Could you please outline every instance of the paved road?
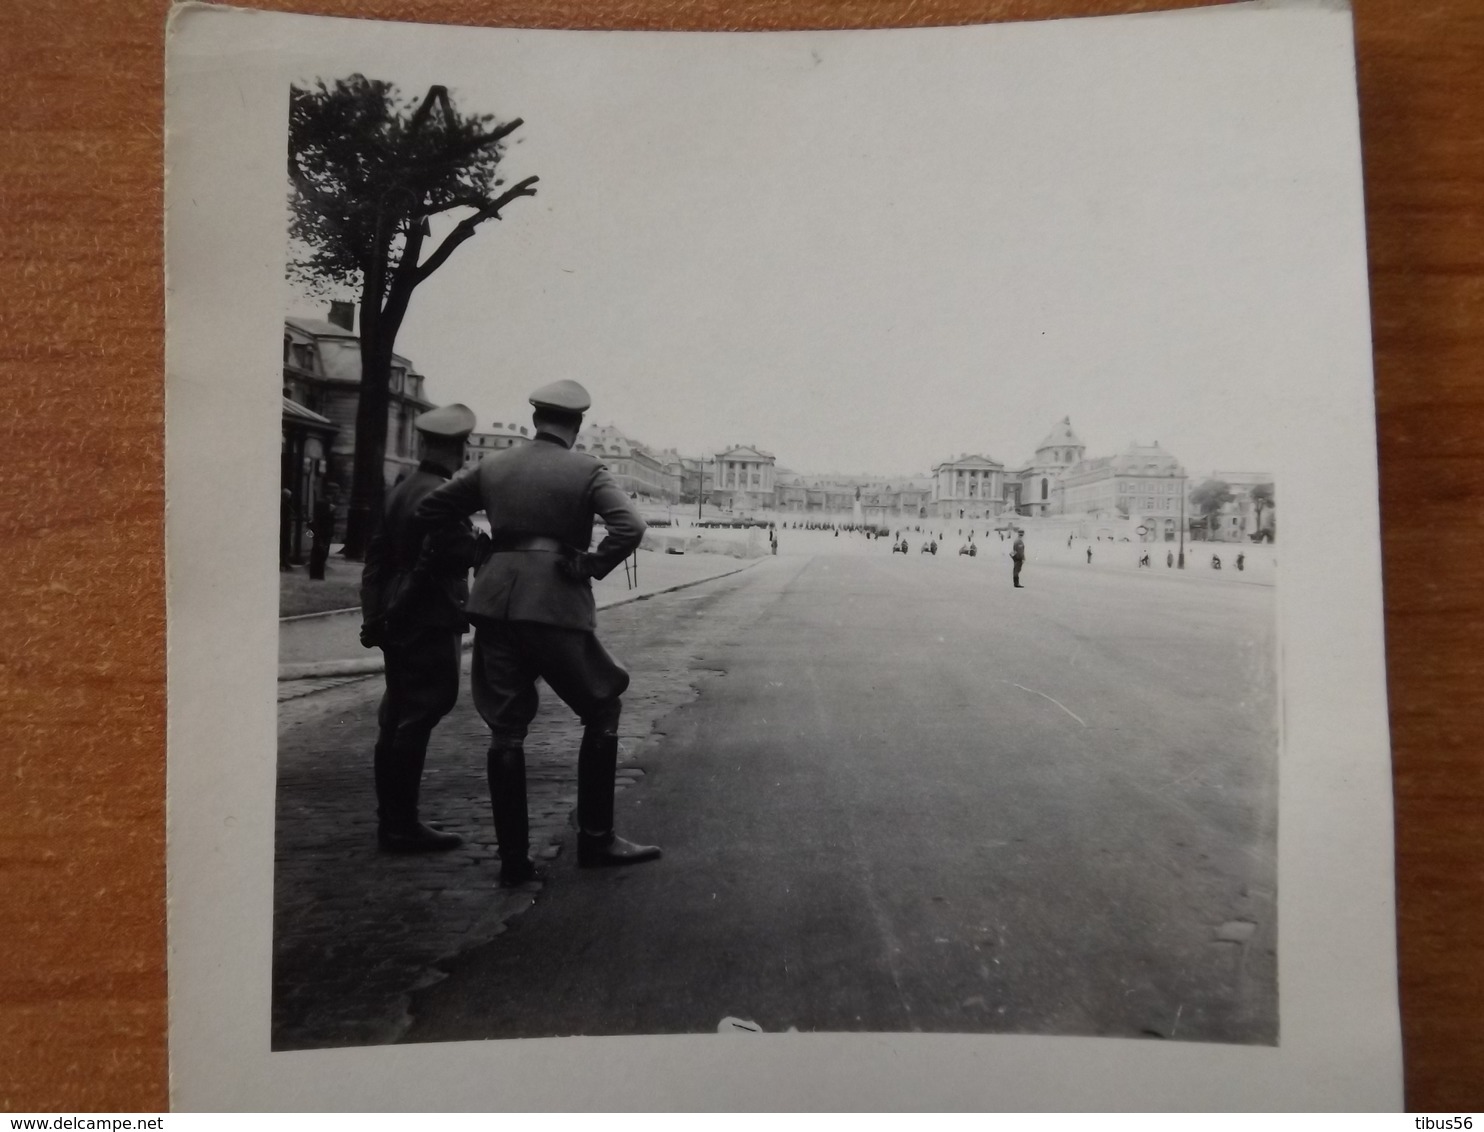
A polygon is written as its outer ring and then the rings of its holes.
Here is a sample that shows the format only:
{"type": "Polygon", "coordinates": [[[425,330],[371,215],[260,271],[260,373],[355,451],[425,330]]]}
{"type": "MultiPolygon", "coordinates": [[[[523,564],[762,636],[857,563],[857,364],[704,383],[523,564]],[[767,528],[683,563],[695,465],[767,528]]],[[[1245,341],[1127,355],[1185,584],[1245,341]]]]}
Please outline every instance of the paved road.
{"type": "MultiPolygon", "coordinates": [[[[1276,1041],[1274,604],[1270,587],[1063,566],[1027,570],[1025,590],[1010,588],[1007,564],[988,558],[889,556],[880,545],[788,536],[781,556],[705,589],[704,640],[692,662],[700,694],[659,721],[663,737],[642,755],[645,777],[619,799],[623,830],[665,845],[663,861],[629,870],[578,873],[564,854],[535,904],[495,941],[460,956],[447,980],[414,996],[408,1040],[712,1031],[729,1015],[771,1030],[1017,1031],[1251,1042],[1276,1041]]],[[[659,598],[644,611],[655,634],[684,637],[696,624],[698,593],[669,610],[659,598]]]]}

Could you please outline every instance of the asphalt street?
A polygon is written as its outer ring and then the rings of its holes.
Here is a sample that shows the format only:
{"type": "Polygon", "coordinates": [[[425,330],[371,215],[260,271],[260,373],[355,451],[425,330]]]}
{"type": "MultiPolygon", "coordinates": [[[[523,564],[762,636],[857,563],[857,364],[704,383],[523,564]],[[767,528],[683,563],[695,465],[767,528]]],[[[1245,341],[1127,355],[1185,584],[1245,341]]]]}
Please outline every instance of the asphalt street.
{"type": "MultiPolygon", "coordinates": [[[[564,853],[534,904],[499,937],[453,960],[449,978],[413,996],[408,1041],[594,1034],[711,1032],[735,1018],[762,1029],[1053,1033],[1261,1043],[1276,1042],[1276,698],[1274,589],[1251,582],[1029,562],[1023,590],[1011,589],[1008,562],[991,552],[976,558],[887,554],[884,543],[787,531],[780,556],[704,588],[705,643],[690,662],[699,695],[666,715],[640,761],[644,777],[619,797],[620,832],[664,845],[662,861],[622,870],[578,871],[564,853]]],[[[658,597],[640,607],[652,630],[682,640],[696,623],[699,590],[680,602],[658,597]]]]}

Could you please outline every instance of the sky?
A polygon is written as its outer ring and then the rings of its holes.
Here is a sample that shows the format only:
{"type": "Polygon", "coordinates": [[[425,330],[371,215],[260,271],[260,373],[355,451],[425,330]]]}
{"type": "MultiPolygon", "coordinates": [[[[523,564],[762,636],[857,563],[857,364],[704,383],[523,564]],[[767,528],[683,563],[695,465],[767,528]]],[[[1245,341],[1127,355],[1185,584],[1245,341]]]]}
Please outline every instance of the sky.
{"type": "MultiPolygon", "coordinates": [[[[517,33],[430,60],[405,57],[322,59],[314,72],[329,78],[359,70],[419,95],[434,81],[448,85],[458,108],[525,119],[503,162],[508,180],[539,175],[538,193],[482,227],[416,294],[397,346],[426,376],[430,399],[469,404],[481,423],[528,420],[528,392],[559,377],[582,381],[594,399],[589,417],[654,446],[697,455],[749,443],[799,471],[911,475],[967,451],[1016,466],[1065,415],[1094,456],[1157,440],[1193,470],[1271,470],[1276,448],[1271,405],[1297,372],[1283,345],[1304,333],[1304,303],[1325,283],[1303,217],[1314,205],[1304,137],[1271,87],[1269,69],[1292,66],[1231,33],[1187,35],[1178,19],[1138,34],[1085,32],[1092,20],[1013,26],[952,40],[939,31],[734,36],[517,33]]],[[[324,306],[294,295],[291,311],[314,314],[324,306]]]]}

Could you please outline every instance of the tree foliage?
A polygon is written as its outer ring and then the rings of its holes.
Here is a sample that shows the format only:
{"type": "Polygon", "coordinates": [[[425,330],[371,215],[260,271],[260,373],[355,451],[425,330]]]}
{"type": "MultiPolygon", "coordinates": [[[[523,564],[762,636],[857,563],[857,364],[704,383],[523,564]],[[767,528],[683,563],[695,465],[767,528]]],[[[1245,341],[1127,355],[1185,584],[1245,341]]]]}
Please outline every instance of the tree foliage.
{"type": "Polygon", "coordinates": [[[1234,499],[1230,485],[1225,480],[1209,479],[1204,481],[1191,492],[1190,501],[1200,517],[1205,521],[1208,531],[1214,531],[1216,520],[1222,508],[1234,499]]]}
{"type": "Polygon", "coordinates": [[[1191,503],[1201,517],[1208,518],[1219,512],[1221,508],[1232,501],[1233,497],[1230,485],[1222,480],[1208,479],[1192,490],[1190,498],[1191,503]]]}
{"type": "Polygon", "coordinates": [[[347,556],[358,556],[381,509],[391,362],[396,339],[414,292],[487,220],[498,219],[503,208],[518,197],[535,195],[533,175],[508,188],[499,173],[507,138],[523,124],[519,118],[501,124],[492,114],[458,114],[445,87],[433,86],[420,101],[407,98],[391,83],[355,76],[291,89],[288,157],[291,209],[290,235],[302,253],[290,263],[290,275],[314,289],[354,289],[358,294],[361,373],[347,556]],[[423,244],[432,237],[430,218],[457,212],[464,215],[425,257],[423,244]]]}
{"type": "Polygon", "coordinates": [[[1263,526],[1262,520],[1264,512],[1272,509],[1274,505],[1274,486],[1272,482],[1256,484],[1251,489],[1250,494],[1256,513],[1255,527],[1260,531],[1263,526]]]}

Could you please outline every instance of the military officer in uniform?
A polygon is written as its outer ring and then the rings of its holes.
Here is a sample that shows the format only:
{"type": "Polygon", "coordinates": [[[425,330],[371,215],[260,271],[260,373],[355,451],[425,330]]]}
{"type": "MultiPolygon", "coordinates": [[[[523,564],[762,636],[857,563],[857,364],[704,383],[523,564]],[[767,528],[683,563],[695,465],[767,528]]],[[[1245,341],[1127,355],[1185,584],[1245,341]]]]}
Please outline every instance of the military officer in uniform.
{"type": "Polygon", "coordinates": [[[1012,577],[1014,588],[1024,588],[1020,581],[1020,575],[1023,567],[1025,556],[1025,547],[1022,531],[1016,530],[1011,553],[1012,565],[1012,577]]]}
{"type": "Polygon", "coordinates": [[[434,531],[414,514],[420,502],[462,467],[465,441],[476,422],[471,410],[458,403],[424,412],[413,422],[421,435],[423,457],[416,471],[399,482],[387,495],[382,523],[367,548],[361,588],[363,646],[383,649],[386,689],[378,714],[379,732],[374,754],[374,774],[379,816],[378,841],[382,849],[393,852],[437,852],[459,847],[463,838],[421,822],[418,811],[420,783],[431,731],[457,702],[469,570],[480,558],[482,536],[477,536],[467,518],[434,531]]]}
{"type": "Polygon", "coordinates": [[[524,740],[538,706],[536,683],[539,676],[578,716],[585,725],[578,754],[578,866],[589,867],[632,864],[660,857],[660,848],[634,844],[614,834],[614,798],[621,697],[629,683],[628,673],[609,655],[595,635],[596,612],[590,579],[604,577],[638,547],[646,527],[625,493],[596,457],[572,450],[591,397],[578,382],[563,379],[532,393],[534,442],[495,453],[429,495],[418,509],[418,517],[434,524],[453,524],[482,509],[491,525],[492,553],[476,574],[467,610],[475,631],[472,684],[473,702],[492,732],[487,765],[503,885],[517,886],[537,876],[529,845],[524,740]],[[590,552],[595,515],[606,525],[606,537],[590,552]]]}

